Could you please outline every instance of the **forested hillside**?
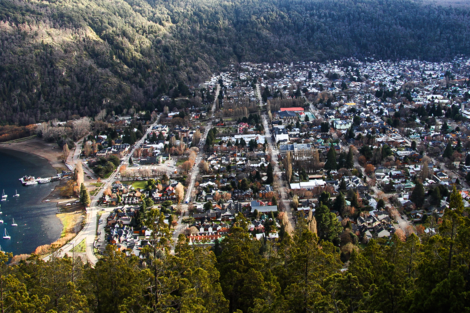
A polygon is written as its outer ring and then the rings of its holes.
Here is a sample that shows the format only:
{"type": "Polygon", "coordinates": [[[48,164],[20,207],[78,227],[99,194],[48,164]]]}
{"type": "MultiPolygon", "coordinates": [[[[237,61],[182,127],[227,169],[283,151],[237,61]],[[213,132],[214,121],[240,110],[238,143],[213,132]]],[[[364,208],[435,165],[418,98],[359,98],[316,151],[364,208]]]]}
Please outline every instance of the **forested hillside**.
{"type": "Polygon", "coordinates": [[[401,238],[396,234],[390,239],[371,240],[362,251],[350,241],[339,249],[327,241],[319,241],[306,220],[300,218],[292,238],[280,229],[280,240],[276,242],[253,240],[247,230],[248,221],[240,214],[225,239],[212,249],[190,246],[185,236],[181,234],[173,256],[170,252],[170,232],[157,210],[146,211],[144,223],[153,231],[140,257],[129,257],[109,246],[103,258],[93,268],[71,259],[55,259],[45,263],[35,256],[14,266],[6,266],[6,255],[0,252],[0,306],[3,312],[218,312],[296,312],[466,312],[470,304],[469,234],[470,220],[459,193],[455,188],[450,198],[450,204],[434,233],[424,234],[419,238],[414,234],[401,238]],[[344,265],[345,257],[351,259],[344,265]]]}
{"type": "Polygon", "coordinates": [[[56,118],[66,119],[76,115],[95,115],[102,108],[119,113],[126,109],[152,109],[159,106],[158,96],[170,92],[180,82],[192,85],[208,77],[210,71],[240,61],[270,61],[321,60],[341,57],[414,58],[434,60],[453,57],[458,54],[470,54],[470,14],[468,9],[441,8],[410,1],[360,0],[326,1],[247,0],[219,1],[103,0],[5,0],[0,2],[0,123],[27,124],[56,118]]]}

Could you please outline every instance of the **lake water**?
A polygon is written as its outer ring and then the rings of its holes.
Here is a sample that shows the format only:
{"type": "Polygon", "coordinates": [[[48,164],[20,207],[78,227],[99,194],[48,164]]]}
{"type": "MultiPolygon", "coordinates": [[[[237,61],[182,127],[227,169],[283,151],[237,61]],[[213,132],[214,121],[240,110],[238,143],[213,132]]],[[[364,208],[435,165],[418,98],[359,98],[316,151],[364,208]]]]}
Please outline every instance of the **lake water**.
{"type": "Polygon", "coordinates": [[[25,175],[31,175],[37,177],[47,177],[54,176],[58,173],[49,163],[46,159],[33,155],[5,149],[0,149],[0,194],[4,190],[8,200],[0,202],[1,206],[0,211],[1,211],[0,218],[4,223],[0,225],[0,244],[3,251],[12,252],[14,255],[26,253],[32,253],[38,246],[51,243],[59,238],[62,230],[62,226],[60,221],[55,215],[57,212],[56,203],[43,203],[42,200],[57,186],[58,182],[24,187],[18,179],[25,175]],[[11,240],[3,239],[4,229],[10,234],[11,240]],[[13,217],[18,226],[16,227],[11,226],[13,217]],[[16,189],[20,196],[18,197],[13,197],[16,189]]]}

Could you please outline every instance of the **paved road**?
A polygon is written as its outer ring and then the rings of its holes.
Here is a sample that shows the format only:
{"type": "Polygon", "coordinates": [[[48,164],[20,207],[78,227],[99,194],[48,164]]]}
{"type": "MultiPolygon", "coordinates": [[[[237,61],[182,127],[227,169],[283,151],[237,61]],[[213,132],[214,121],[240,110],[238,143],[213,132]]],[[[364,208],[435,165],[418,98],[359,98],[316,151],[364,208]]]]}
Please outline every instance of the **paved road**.
{"type": "Polygon", "coordinates": [[[281,171],[278,164],[279,160],[278,152],[277,147],[273,146],[271,133],[270,128],[267,122],[267,119],[265,114],[262,115],[263,125],[265,130],[265,134],[267,141],[272,160],[275,164],[273,170],[275,175],[278,176],[279,182],[279,192],[281,196],[281,201],[283,202],[288,218],[289,222],[294,230],[295,223],[292,211],[290,207],[290,202],[287,195],[281,171]]]}
{"type": "Polygon", "coordinates": [[[199,164],[204,156],[205,152],[203,150],[208,133],[212,127],[212,123],[214,118],[214,114],[216,109],[216,105],[218,100],[218,96],[220,88],[220,84],[217,84],[217,88],[215,93],[216,95],[212,108],[212,112],[209,123],[207,125],[199,143],[199,152],[194,165],[192,169],[190,174],[191,180],[186,192],[186,196],[184,202],[188,204],[191,200],[192,195],[191,194],[195,184],[196,179],[199,174],[199,164]]]}
{"type": "Polygon", "coordinates": [[[199,174],[199,164],[205,155],[205,151],[203,150],[208,133],[212,127],[212,123],[214,119],[214,114],[216,110],[216,106],[218,101],[218,96],[220,89],[220,85],[218,84],[215,92],[216,96],[212,107],[210,120],[208,124],[206,125],[204,134],[202,136],[198,148],[199,148],[199,152],[194,165],[191,171],[190,175],[191,179],[189,185],[187,189],[185,198],[184,203],[181,207],[182,211],[182,215],[178,218],[177,222],[178,222],[177,226],[174,228],[172,237],[173,241],[171,252],[174,253],[174,248],[178,238],[179,234],[183,232],[186,227],[182,222],[182,218],[186,213],[189,206],[185,203],[189,203],[193,200],[192,197],[192,192],[194,188],[195,182],[199,174]]]}
{"type": "Polygon", "coordinates": [[[83,144],[83,140],[91,133],[88,133],[80,139],[75,144],[75,148],[72,154],[72,152],[71,151],[67,157],[65,164],[69,170],[73,171],[75,168],[75,166],[80,157],[82,144],[83,144]]]}

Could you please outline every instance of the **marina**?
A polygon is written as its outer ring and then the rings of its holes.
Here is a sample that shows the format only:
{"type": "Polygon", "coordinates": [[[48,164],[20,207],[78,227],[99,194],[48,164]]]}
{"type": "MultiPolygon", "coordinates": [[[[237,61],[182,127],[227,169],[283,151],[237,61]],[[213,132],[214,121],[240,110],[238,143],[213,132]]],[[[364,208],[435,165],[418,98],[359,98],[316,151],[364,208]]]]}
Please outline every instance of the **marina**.
{"type": "Polygon", "coordinates": [[[10,252],[15,255],[31,253],[39,246],[52,243],[60,237],[62,229],[62,225],[56,216],[57,210],[55,203],[43,202],[50,193],[65,176],[62,172],[58,177],[58,173],[47,160],[33,155],[15,151],[0,149],[0,169],[2,173],[0,180],[0,196],[4,189],[7,199],[1,205],[0,209],[1,213],[0,218],[5,223],[0,223],[0,243],[3,251],[10,252]],[[29,181],[38,181],[35,185],[25,187],[19,177],[29,177],[29,181]],[[5,227],[11,239],[3,239],[5,227]],[[44,183],[49,181],[48,178],[52,178],[49,183],[44,183]],[[43,182],[39,184],[38,178],[43,182]]]}
{"type": "Polygon", "coordinates": [[[49,177],[43,177],[45,178],[30,176],[24,176],[19,179],[23,186],[30,186],[40,184],[44,184],[56,181],[58,181],[61,179],[61,175],[59,173],[57,176],[49,177]]]}

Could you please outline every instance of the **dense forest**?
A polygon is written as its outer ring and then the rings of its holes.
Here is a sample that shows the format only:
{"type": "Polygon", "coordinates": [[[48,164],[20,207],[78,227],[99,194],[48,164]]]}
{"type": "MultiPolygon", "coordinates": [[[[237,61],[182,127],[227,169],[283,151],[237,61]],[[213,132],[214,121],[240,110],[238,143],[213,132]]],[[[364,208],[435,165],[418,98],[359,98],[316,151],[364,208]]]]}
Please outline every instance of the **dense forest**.
{"type": "MultiPolygon", "coordinates": [[[[312,225],[312,219],[299,219],[295,230],[290,236],[281,228],[279,242],[253,240],[248,231],[248,222],[242,215],[238,215],[228,235],[211,249],[190,245],[185,236],[181,234],[172,254],[171,236],[162,214],[156,210],[146,210],[142,222],[153,231],[140,257],[130,257],[110,246],[94,268],[80,262],[78,258],[53,259],[49,262],[44,262],[35,256],[16,265],[7,265],[7,256],[0,252],[0,309],[4,312],[264,312],[466,312],[470,306],[470,242],[469,238],[470,218],[459,193],[455,188],[450,197],[450,205],[433,232],[418,237],[414,234],[400,238],[395,234],[391,239],[371,240],[362,250],[350,242],[355,238],[341,235],[341,243],[350,241],[341,248],[326,240],[319,240],[312,225]]],[[[318,218],[318,231],[324,232],[326,224],[318,218]]]]}
{"type": "Polygon", "coordinates": [[[417,58],[432,60],[447,59],[459,54],[470,55],[470,10],[465,8],[438,7],[407,0],[313,0],[309,1],[289,0],[234,0],[230,1],[134,0],[5,0],[0,2],[0,123],[24,125],[56,118],[63,120],[78,116],[95,116],[103,107],[114,113],[126,112],[130,109],[163,109],[159,99],[162,94],[178,95],[178,83],[193,85],[207,78],[211,71],[240,61],[271,61],[321,60],[354,56],[360,58],[371,56],[388,59],[417,58]]]}

